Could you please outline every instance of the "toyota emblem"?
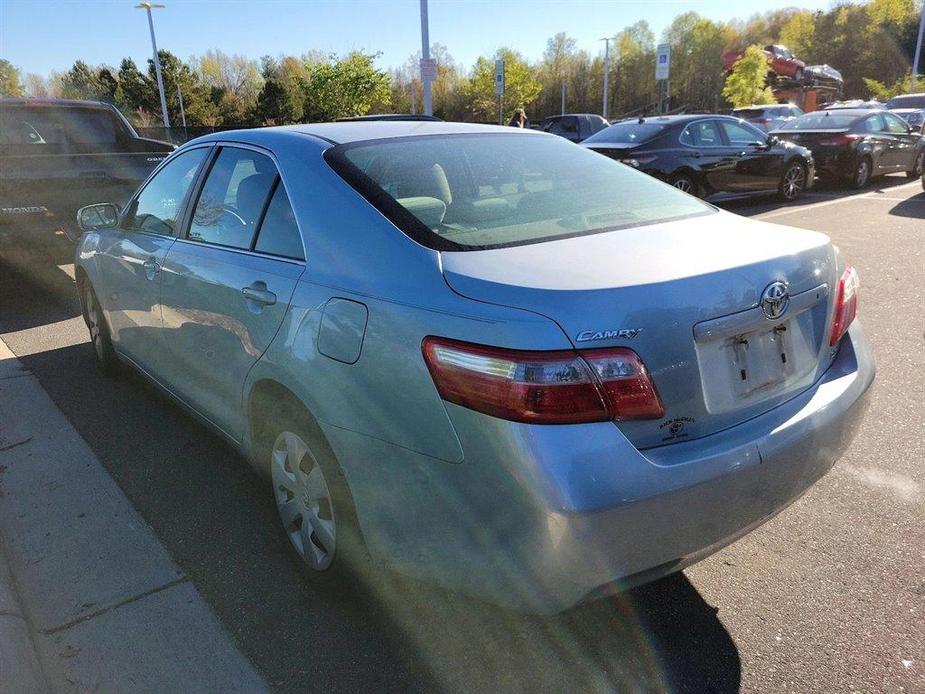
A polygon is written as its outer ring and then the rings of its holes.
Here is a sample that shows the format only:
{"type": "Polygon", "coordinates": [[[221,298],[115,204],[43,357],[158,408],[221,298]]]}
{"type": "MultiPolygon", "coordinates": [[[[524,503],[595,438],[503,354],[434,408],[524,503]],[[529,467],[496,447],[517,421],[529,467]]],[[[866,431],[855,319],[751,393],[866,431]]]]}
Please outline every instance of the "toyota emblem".
{"type": "Polygon", "coordinates": [[[789,305],[790,297],[788,287],[786,283],[782,281],[775,281],[767,286],[764,290],[761,296],[760,305],[765,317],[771,320],[776,320],[783,316],[789,305]]]}

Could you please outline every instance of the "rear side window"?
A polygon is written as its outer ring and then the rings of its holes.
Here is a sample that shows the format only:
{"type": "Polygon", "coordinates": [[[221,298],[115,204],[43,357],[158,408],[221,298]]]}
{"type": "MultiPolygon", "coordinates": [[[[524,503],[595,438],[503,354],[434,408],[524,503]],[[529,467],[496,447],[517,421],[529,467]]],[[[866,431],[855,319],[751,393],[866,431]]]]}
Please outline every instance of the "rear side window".
{"type": "Polygon", "coordinates": [[[696,147],[718,147],[723,145],[717,122],[715,121],[698,121],[687,126],[682,133],[681,140],[682,143],[696,147]]]}
{"type": "Polygon", "coordinates": [[[882,117],[879,115],[873,115],[865,119],[862,125],[862,129],[866,132],[875,133],[886,130],[886,126],[882,117]]]}
{"type": "Polygon", "coordinates": [[[276,166],[269,157],[251,150],[225,147],[221,149],[209,172],[195,207],[188,235],[190,240],[241,249],[250,249],[255,232],[276,179],[276,166]]]}
{"type": "Polygon", "coordinates": [[[300,260],[304,260],[304,254],[300,234],[290,202],[283,184],[279,180],[260,227],[255,246],[256,251],[267,254],[300,260]]]}
{"type": "Polygon", "coordinates": [[[143,189],[132,204],[123,224],[126,229],[165,235],[174,235],[179,217],[183,207],[183,203],[201,165],[209,150],[205,148],[197,148],[179,154],[161,168],[143,189]]]}

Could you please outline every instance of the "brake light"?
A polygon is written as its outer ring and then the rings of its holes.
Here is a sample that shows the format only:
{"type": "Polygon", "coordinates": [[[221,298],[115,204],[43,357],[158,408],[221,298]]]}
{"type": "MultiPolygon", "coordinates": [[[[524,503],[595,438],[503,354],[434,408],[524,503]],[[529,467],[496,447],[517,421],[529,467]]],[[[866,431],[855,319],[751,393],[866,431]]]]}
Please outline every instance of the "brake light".
{"type": "Polygon", "coordinates": [[[631,350],[621,348],[584,351],[523,351],[484,346],[428,336],[422,343],[424,357],[439,393],[444,400],[507,420],[532,423],[561,424],[662,417],[664,410],[654,385],[639,357],[631,350]]]}
{"type": "Polygon", "coordinates": [[[830,340],[830,346],[835,346],[847,331],[857,314],[859,298],[859,276],[852,266],[847,266],[837,284],[834,314],[830,340]]]}
{"type": "Polygon", "coordinates": [[[819,141],[820,146],[845,146],[850,145],[860,139],[860,135],[848,134],[840,134],[828,139],[824,139],[819,141]]]}

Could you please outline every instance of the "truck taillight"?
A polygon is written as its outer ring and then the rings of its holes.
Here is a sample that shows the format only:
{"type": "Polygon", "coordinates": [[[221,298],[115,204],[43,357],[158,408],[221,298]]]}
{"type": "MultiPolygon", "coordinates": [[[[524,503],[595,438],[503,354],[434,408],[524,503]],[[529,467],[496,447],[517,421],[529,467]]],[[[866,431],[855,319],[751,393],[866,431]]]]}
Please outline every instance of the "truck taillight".
{"type": "Polygon", "coordinates": [[[524,351],[485,346],[429,336],[422,343],[424,357],[439,393],[444,400],[503,419],[520,422],[550,424],[584,423],[613,420],[658,418],[664,414],[664,409],[655,387],[638,355],[631,350],[622,348],[581,351],[524,351]]]}
{"type": "Polygon", "coordinates": [[[834,314],[831,331],[830,346],[835,346],[847,331],[857,314],[859,298],[859,276],[852,266],[847,266],[837,284],[834,314]]]}

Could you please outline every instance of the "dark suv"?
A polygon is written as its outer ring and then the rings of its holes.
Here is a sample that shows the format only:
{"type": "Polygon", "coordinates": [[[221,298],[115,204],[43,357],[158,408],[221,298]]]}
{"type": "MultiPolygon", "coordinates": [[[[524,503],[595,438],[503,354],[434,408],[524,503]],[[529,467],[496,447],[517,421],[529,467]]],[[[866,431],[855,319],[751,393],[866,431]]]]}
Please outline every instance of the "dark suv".
{"type": "Polygon", "coordinates": [[[609,126],[608,121],[596,114],[563,114],[545,118],[540,124],[538,129],[549,133],[558,135],[573,142],[580,142],[609,126]]]}

